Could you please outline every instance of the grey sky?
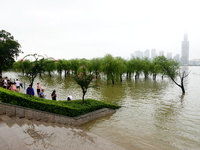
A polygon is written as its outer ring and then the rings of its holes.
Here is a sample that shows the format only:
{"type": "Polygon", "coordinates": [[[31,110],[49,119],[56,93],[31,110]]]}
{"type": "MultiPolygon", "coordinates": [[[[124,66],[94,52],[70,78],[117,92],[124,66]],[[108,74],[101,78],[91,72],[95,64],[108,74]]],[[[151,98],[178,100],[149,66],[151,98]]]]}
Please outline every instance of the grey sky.
{"type": "Polygon", "coordinates": [[[3,29],[11,33],[20,43],[25,54],[36,53],[41,54],[45,54],[56,59],[87,58],[102,57],[106,54],[111,54],[114,56],[121,56],[124,58],[128,58],[134,51],[139,50],[143,51],[147,49],[155,49],[158,51],[172,52],[174,56],[177,53],[181,53],[181,43],[183,40],[183,34],[187,31],[190,44],[190,59],[200,58],[200,23],[199,16],[200,12],[198,0],[33,0],[0,0],[1,4],[0,14],[0,29],[3,29]]]}

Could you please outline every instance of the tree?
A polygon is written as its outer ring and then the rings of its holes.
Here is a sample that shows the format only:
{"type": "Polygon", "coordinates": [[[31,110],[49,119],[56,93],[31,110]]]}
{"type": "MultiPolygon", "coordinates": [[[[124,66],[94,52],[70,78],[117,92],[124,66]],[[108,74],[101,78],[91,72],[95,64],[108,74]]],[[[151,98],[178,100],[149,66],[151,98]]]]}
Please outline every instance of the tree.
{"type": "Polygon", "coordinates": [[[44,73],[45,71],[45,65],[44,67],[45,62],[44,64],[45,58],[41,55],[39,55],[35,53],[36,54],[29,54],[24,57],[21,61],[24,61],[24,65],[27,67],[24,69],[25,76],[26,75],[29,80],[31,85],[33,85],[34,81],[38,74],[44,73]],[[26,57],[28,57],[31,56],[35,58],[35,61],[32,61],[32,62],[28,60],[25,60],[26,57]],[[41,57],[43,58],[40,58],[41,57]]]}
{"type": "Polygon", "coordinates": [[[97,75],[95,76],[99,76],[101,69],[101,65],[102,59],[100,58],[94,58],[90,60],[91,64],[91,71],[92,71],[97,75]]]}
{"type": "Polygon", "coordinates": [[[184,78],[185,78],[190,74],[183,71],[181,74],[180,70],[179,63],[175,61],[172,59],[167,59],[167,58],[163,56],[159,56],[155,58],[155,61],[158,62],[160,70],[163,74],[168,76],[175,84],[181,88],[182,92],[182,94],[185,94],[184,82],[184,78]],[[176,81],[176,77],[179,75],[181,83],[180,84],[176,81]]]}
{"type": "Polygon", "coordinates": [[[120,57],[116,57],[115,59],[117,64],[117,72],[118,70],[117,75],[119,75],[120,80],[122,83],[122,77],[125,72],[127,72],[127,67],[125,59],[124,59],[120,57]]]}
{"type": "Polygon", "coordinates": [[[115,81],[117,76],[118,70],[119,68],[117,62],[116,64],[116,60],[111,54],[107,54],[109,55],[104,56],[102,60],[102,64],[101,68],[102,66],[102,70],[107,76],[107,81],[110,80],[111,80],[113,85],[115,84],[115,81]]]}
{"type": "Polygon", "coordinates": [[[96,87],[95,86],[91,86],[90,84],[92,81],[92,80],[96,78],[96,75],[94,75],[90,73],[88,73],[87,69],[83,64],[83,67],[82,65],[80,69],[79,67],[78,74],[74,75],[73,77],[74,79],[81,88],[82,90],[83,95],[82,96],[82,102],[85,103],[84,98],[88,88],[92,87],[96,87]]]}
{"type": "Polygon", "coordinates": [[[51,60],[45,59],[43,63],[44,67],[45,67],[45,71],[47,71],[49,76],[51,77],[51,74],[55,69],[56,71],[55,60],[51,60]]]}
{"type": "Polygon", "coordinates": [[[144,60],[143,58],[141,62],[142,66],[142,70],[144,74],[145,78],[146,79],[147,79],[150,73],[150,70],[151,62],[148,58],[144,58],[144,60]]]}
{"type": "Polygon", "coordinates": [[[1,30],[0,33],[0,65],[1,63],[0,68],[0,74],[2,74],[2,71],[12,68],[12,64],[15,62],[15,58],[22,52],[20,49],[21,46],[20,45],[9,32],[4,31],[6,30],[1,30]]]}

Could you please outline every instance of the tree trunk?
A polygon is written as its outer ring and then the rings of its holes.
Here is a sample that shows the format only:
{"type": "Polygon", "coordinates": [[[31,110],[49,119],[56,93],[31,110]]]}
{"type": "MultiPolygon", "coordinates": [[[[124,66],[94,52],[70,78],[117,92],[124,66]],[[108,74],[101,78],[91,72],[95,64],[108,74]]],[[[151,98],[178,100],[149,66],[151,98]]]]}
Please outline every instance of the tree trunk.
{"type": "Polygon", "coordinates": [[[122,75],[120,75],[120,80],[122,83],[122,75]]]}
{"type": "Polygon", "coordinates": [[[83,87],[80,88],[82,88],[83,96],[82,94],[82,99],[83,105],[85,102],[84,98],[87,91],[88,90],[83,87]]]}
{"type": "Polygon", "coordinates": [[[153,73],[153,80],[156,80],[156,73],[153,73]]]}
{"type": "Polygon", "coordinates": [[[65,79],[67,76],[67,70],[65,70],[64,73],[65,79]]]}
{"type": "Polygon", "coordinates": [[[184,77],[182,77],[181,80],[181,85],[182,93],[185,94],[185,90],[183,81],[184,79],[184,77]]]}

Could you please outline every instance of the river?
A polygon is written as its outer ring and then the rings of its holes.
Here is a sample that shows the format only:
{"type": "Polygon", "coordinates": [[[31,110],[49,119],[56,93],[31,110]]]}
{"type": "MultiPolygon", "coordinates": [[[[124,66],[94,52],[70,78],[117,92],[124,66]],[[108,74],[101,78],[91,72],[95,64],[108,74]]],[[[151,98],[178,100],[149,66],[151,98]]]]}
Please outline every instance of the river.
{"type": "MultiPolygon", "coordinates": [[[[161,79],[161,77],[157,77],[157,80],[147,79],[142,78],[136,81],[134,80],[125,80],[121,83],[116,83],[116,85],[106,84],[104,80],[99,81],[101,85],[96,89],[89,89],[85,97],[109,102],[116,103],[122,106],[116,113],[99,119],[94,120],[81,126],[80,128],[92,132],[129,150],[200,150],[200,67],[194,66],[186,67],[182,69],[190,72],[189,76],[185,80],[185,84],[186,94],[183,96],[180,88],[167,78],[161,79]]],[[[69,78],[64,79],[59,77],[58,75],[53,75],[51,78],[47,76],[41,78],[39,77],[35,79],[34,88],[39,81],[45,90],[46,95],[49,100],[51,92],[55,89],[58,95],[58,100],[66,100],[68,95],[72,95],[73,99],[81,99],[82,94],[79,86],[73,83],[75,82],[69,78]]],[[[17,73],[11,72],[4,72],[3,76],[7,76],[12,79],[19,78],[26,87],[28,86],[28,81],[24,77],[17,73]]],[[[24,92],[23,88],[20,92],[24,92]]]]}

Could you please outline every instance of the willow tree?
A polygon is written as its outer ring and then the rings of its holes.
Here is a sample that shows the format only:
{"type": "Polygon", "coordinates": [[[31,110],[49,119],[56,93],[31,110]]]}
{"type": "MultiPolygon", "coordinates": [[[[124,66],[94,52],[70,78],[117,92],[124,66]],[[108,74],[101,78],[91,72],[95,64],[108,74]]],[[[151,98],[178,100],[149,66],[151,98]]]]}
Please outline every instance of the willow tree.
{"type": "Polygon", "coordinates": [[[112,55],[108,54],[109,55],[104,56],[102,60],[102,70],[107,76],[107,81],[111,80],[111,81],[114,86],[115,82],[116,78],[117,78],[118,72],[119,67],[118,64],[117,64],[115,59],[112,55]]]}
{"type": "Polygon", "coordinates": [[[43,63],[43,65],[46,73],[47,72],[49,73],[47,74],[51,77],[52,72],[55,70],[56,70],[55,60],[51,60],[45,59],[43,63]]]}
{"type": "Polygon", "coordinates": [[[141,66],[142,70],[143,74],[144,72],[145,79],[148,78],[148,77],[151,72],[150,70],[151,62],[148,58],[144,58],[143,60],[142,58],[141,64],[142,68],[141,66]]]}
{"type": "Polygon", "coordinates": [[[55,64],[56,68],[57,71],[60,76],[62,75],[63,68],[64,64],[64,60],[59,59],[55,64]]]}
{"type": "Polygon", "coordinates": [[[72,60],[67,60],[69,61],[71,65],[70,66],[71,71],[72,70],[74,74],[77,74],[78,70],[79,69],[81,65],[80,64],[80,60],[78,59],[70,59],[72,60]]]}
{"type": "Polygon", "coordinates": [[[97,75],[95,76],[99,76],[101,70],[101,66],[102,60],[101,58],[94,58],[90,60],[91,66],[91,71],[92,71],[97,75]]]}
{"type": "Polygon", "coordinates": [[[71,64],[68,60],[63,60],[62,67],[63,71],[64,69],[64,73],[65,79],[67,76],[68,73],[69,75],[71,64]]]}
{"type": "Polygon", "coordinates": [[[122,82],[122,78],[123,74],[127,72],[127,67],[126,60],[121,57],[117,57],[115,58],[117,65],[117,70],[118,72],[117,73],[119,76],[121,82],[122,82]]]}
{"type": "Polygon", "coordinates": [[[182,92],[182,94],[185,94],[184,82],[184,78],[185,78],[190,74],[185,72],[186,71],[180,72],[180,68],[179,63],[172,59],[167,59],[167,58],[163,56],[159,56],[155,58],[155,63],[156,61],[159,65],[159,68],[160,70],[163,74],[168,76],[175,84],[181,88],[182,92]],[[177,82],[176,77],[179,76],[180,78],[180,83],[177,82]]]}
{"type": "Polygon", "coordinates": [[[135,79],[139,78],[139,77],[143,70],[142,69],[142,64],[143,60],[139,58],[131,58],[133,59],[129,60],[129,66],[128,67],[130,71],[131,69],[131,73],[135,73],[135,79]]]}

